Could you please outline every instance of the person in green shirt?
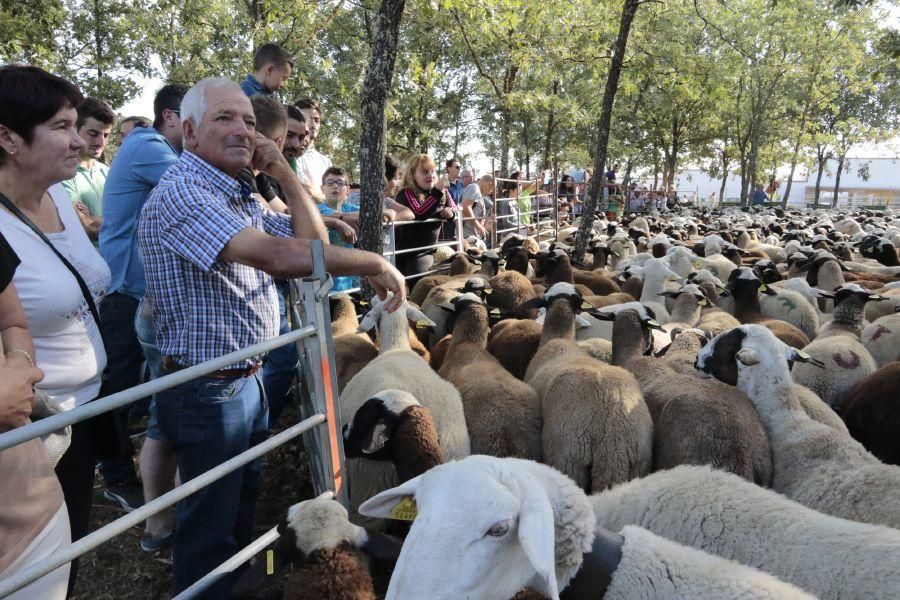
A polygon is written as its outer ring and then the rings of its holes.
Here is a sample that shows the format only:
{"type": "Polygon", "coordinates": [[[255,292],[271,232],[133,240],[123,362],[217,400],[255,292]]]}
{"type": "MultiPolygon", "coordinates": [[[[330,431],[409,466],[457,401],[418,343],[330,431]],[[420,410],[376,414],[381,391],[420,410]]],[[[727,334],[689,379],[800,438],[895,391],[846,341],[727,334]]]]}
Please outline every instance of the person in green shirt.
{"type": "MultiPolygon", "coordinates": [[[[538,188],[542,179],[537,179],[533,181],[523,181],[520,185],[517,200],[520,224],[526,226],[530,226],[532,222],[532,215],[527,213],[534,211],[532,200],[532,195],[538,188]]],[[[523,180],[522,172],[516,171],[511,174],[510,178],[518,180],[523,180]]]]}
{"type": "Polygon", "coordinates": [[[109,170],[108,166],[99,161],[107,145],[116,117],[111,107],[106,102],[89,96],[78,110],[77,131],[85,143],[80,155],[80,162],[74,177],[61,183],[69,194],[82,225],[95,246],[99,247],[98,235],[102,222],[102,196],[109,170]]]}

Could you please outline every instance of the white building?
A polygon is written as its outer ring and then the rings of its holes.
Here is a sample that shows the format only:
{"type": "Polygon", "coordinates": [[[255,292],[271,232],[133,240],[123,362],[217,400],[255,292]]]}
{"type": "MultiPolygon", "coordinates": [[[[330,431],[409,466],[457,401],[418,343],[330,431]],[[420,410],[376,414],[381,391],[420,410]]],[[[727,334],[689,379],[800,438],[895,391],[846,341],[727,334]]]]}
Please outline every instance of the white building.
{"type": "MultiPolygon", "coordinates": [[[[841,177],[838,202],[838,206],[889,206],[900,209],[900,157],[888,158],[849,158],[845,160],[841,177]]],[[[718,199],[722,179],[714,179],[699,169],[687,169],[678,173],[676,177],[676,186],[681,196],[708,199],[714,192],[718,199]]],[[[813,200],[815,191],[816,167],[807,172],[799,166],[793,180],[789,203],[798,206],[813,200]]],[[[831,159],[827,164],[821,180],[820,203],[830,202],[833,194],[837,161],[831,159]]],[[[724,196],[726,200],[737,200],[740,196],[740,174],[730,174],[727,181],[724,196]]],[[[779,170],[780,182],[779,192],[785,191],[787,169],[779,170]]]]}

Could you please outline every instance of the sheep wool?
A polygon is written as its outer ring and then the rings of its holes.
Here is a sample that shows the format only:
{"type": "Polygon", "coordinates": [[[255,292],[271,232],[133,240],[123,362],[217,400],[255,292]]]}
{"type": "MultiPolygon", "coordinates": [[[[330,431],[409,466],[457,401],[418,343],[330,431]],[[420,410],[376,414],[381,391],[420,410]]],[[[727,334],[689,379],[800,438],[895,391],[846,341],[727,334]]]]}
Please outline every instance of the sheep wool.
{"type": "Polygon", "coordinates": [[[851,521],[823,514],[774,492],[756,486],[732,474],[705,466],[680,466],[620,485],[590,497],[598,526],[615,531],[629,525],[643,527],[662,537],[769,573],[822,599],[863,600],[894,597],[900,586],[900,572],[895,568],[900,556],[900,532],[892,528],[851,521]]]}
{"type": "Polygon", "coordinates": [[[622,559],[603,598],[609,600],[629,600],[667,598],[739,598],[749,600],[812,600],[814,597],[761,571],[689,548],[659,537],[640,527],[628,526],[620,531],[625,540],[622,559]]]}

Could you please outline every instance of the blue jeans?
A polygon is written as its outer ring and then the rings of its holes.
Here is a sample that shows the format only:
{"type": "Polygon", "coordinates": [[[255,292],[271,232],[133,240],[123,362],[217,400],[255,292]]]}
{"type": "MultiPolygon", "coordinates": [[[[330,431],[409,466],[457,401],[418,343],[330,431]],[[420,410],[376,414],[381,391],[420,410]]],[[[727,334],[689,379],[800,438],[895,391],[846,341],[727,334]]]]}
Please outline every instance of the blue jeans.
{"type": "MultiPolygon", "coordinates": [[[[149,307],[142,300],[136,312],[134,319],[134,328],[146,362],[147,376],[148,381],[162,377],[162,356],[156,344],[156,330],[149,307]]],[[[164,439],[158,425],[155,406],[155,395],[149,402],[149,420],[147,428],[147,436],[153,439],[163,441],[164,439]]]]}
{"type": "MultiPolygon", "coordinates": [[[[268,408],[258,375],[242,378],[227,378],[202,377],[156,394],[155,398],[158,423],[163,435],[174,448],[182,481],[186,482],[246,450],[263,439],[267,433],[268,408]]],[[[211,484],[178,503],[176,511],[176,534],[173,551],[173,587],[176,595],[248,544],[252,537],[254,508],[260,485],[260,461],[256,460],[211,484]]],[[[201,597],[212,599],[226,598],[235,578],[225,577],[207,590],[201,597]]]]}
{"type": "MultiPolygon", "coordinates": [[[[290,393],[291,385],[298,372],[299,354],[296,343],[291,343],[269,352],[262,371],[265,393],[269,403],[269,423],[274,426],[290,399],[290,393]]],[[[277,287],[279,303],[280,325],[279,334],[291,332],[286,316],[286,299],[288,295],[288,285],[283,282],[277,282],[277,287]]]]}
{"type": "MultiPolygon", "coordinates": [[[[141,383],[141,368],[144,358],[133,326],[138,300],[126,294],[116,292],[108,295],[101,302],[98,309],[101,320],[100,326],[107,353],[109,377],[104,385],[103,393],[107,395],[122,391],[141,383]]],[[[137,475],[134,467],[132,454],[125,455],[113,460],[103,460],[99,462],[100,472],[106,487],[138,482],[137,475]]],[[[122,421],[123,426],[127,425],[129,411],[140,410],[142,401],[116,409],[115,416],[122,421]]]]}

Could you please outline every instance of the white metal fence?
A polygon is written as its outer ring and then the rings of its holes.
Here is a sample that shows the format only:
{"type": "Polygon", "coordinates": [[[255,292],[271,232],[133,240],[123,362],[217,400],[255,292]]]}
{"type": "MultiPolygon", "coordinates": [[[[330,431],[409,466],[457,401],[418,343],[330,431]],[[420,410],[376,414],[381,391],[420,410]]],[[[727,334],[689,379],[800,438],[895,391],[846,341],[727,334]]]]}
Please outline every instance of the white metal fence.
{"type": "MultiPolygon", "coordinates": [[[[133,511],[90,533],[42,562],[0,580],[0,598],[5,597],[144,521],[150,516],[168,508],[185,498],[301,435],[306,434],[306,447],[310,460],[316,494],[332,494],[346,505],[348,500],[344,476],[342,437],[331,333],[331,322],[327,295],[332,281],[325,271],[323,243],[318,241],[312,244],[314,271],[311,276],[293,282],[290,305],[294,329],[288,333],[165,376],[0,435],[0,451],[139,400],[154,394],[288,344],[299,343],[303,358],[303,381],[309,390],[302,408],[303,417],[301,421],[133,511]],[[305,325],[300,327],[301,312],[305,325]]],[[[280,536],[273,528],[175,597],[181,600],[194,598],[223,576],[247,562],[258,552],[280,536]]]]}

